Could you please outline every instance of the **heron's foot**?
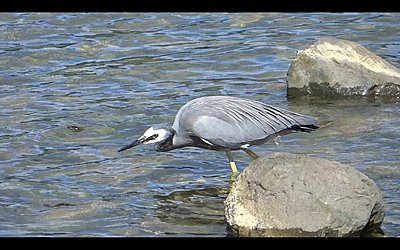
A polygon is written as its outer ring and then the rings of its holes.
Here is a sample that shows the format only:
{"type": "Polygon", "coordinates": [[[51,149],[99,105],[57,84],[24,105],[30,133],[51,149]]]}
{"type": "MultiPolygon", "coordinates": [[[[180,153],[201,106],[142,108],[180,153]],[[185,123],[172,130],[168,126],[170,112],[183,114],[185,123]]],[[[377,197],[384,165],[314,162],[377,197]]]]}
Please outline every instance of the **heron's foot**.
{"type": "Polygon", "coordinates": [[[229,183],[231,187],[232,185],[236,180],[238,176],[240,173],[239,171],[235,172],[232,172],[230,178],[229,183]]]}
{"type": "Polygon", "coordinates": [[[237,178],[237,176],[231,175],[230,179],[229,180],[229,188],[231,189],[237,178]]]}
{"type": "Polygon", "coordinates": [[[259,157],[259,156],[251,150],[247,148],[242,148],[242,150],[248,154],[248,155],[254,159],[260,158],[259,157]]]}

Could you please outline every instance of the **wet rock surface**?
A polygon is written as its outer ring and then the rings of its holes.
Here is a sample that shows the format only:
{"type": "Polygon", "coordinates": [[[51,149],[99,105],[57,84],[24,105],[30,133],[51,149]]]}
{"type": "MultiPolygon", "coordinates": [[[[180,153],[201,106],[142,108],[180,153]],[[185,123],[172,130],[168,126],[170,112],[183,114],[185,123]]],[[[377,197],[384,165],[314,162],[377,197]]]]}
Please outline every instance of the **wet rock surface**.
{"type": "Polygon", "coordinates": [[[295,154],[281,153],[275,153],[270,155],[261,157],[250,164],[238,177],[225,201],[225,214],[229,235],[234,236],[315,236],[319,237],[334,236],[359,236],[365,233],[378,229],[384,218],[384,208],[382,194],[374,182],[365,175],[350,166],[324,159],[295,154]]]}
{"type": "Polygon", "coordinates": [[[366,96],[393,97],[400,98],[400,70],[364,47],[357,43],[345,40],[325,38],[317,41],[302,50],[299,50],[287,73],[288,92],[288,96],[315,95],[323,97],[336,96],[353,96],[351,95],[366,96]]]}

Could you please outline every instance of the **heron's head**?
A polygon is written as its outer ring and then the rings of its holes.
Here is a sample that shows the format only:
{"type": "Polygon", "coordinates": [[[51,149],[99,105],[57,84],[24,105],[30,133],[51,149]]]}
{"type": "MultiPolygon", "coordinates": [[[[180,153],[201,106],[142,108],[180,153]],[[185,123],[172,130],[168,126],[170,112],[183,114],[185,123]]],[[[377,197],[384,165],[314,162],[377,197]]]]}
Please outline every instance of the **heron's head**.
{"type": "Polygon", "coordinates": [[[174,134],[173,130],[169,128],[165,127],[150,127],[150,128],[146,130],[142,136],[136,139],[131,143],[118,150],[118,152],[120,152],[133,147],[144,144],[149,144],[156,143],[155,147],[154,147],[156,151],[168,151],[169,149],[172,145],[172,138],[174,134]]]}

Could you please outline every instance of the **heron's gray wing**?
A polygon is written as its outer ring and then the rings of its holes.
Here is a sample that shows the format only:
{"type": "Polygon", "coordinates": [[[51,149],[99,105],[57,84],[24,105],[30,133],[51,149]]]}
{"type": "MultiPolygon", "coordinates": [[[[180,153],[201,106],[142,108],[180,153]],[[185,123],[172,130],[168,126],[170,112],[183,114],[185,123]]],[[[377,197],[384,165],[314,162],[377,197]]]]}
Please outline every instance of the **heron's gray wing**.
{"type": "Polygon", "coordinates": [[[218,96],[220,97],[205,97],[197,99],[184,105],[178,113],[173,126],[174,129],[179,129],[181,132],[190,133],[202,139],[223,147],[230,145],[242,145],[256,141],[263,140],[269,136],[291,128],[294,126],[310,125],[316,122],[315,118],[271,106],[260,102],[247,99],[232,97],[218,96]]]}

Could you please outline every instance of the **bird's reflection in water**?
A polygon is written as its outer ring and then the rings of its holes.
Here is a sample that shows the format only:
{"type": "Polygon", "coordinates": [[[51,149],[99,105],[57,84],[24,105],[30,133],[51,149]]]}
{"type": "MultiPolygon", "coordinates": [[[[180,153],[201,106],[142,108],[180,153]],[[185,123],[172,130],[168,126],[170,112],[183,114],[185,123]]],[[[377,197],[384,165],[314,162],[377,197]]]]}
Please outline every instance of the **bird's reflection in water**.
{"type": "Polygon", "coordinates": [[[223,225],[224,223],[224,207],[223,203],[229,191],[229,187],[207,187],[205,188],[173,192],[167,195],[154,195],[154,199],[158,201],[158,213],[157,217],[163,222],[168,223],[186,225],[204,225],[217,223],[223,225]]]}

